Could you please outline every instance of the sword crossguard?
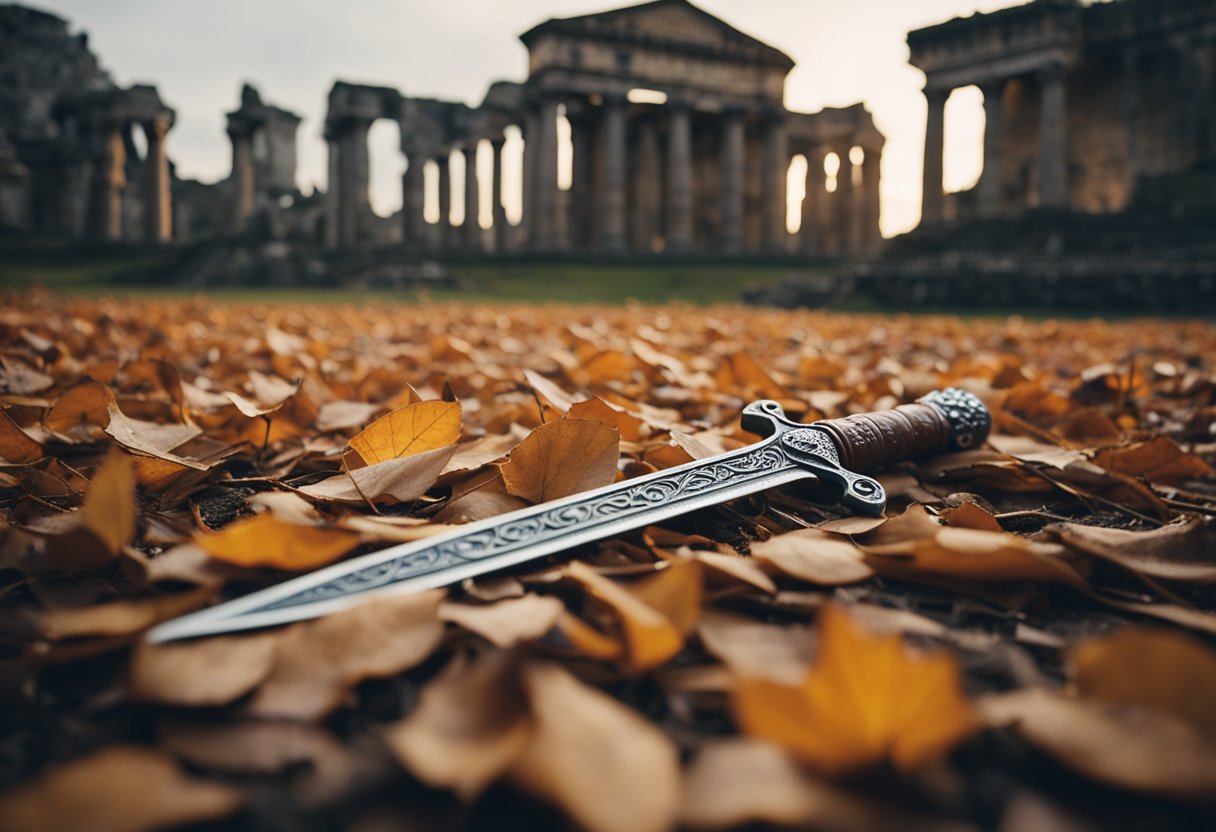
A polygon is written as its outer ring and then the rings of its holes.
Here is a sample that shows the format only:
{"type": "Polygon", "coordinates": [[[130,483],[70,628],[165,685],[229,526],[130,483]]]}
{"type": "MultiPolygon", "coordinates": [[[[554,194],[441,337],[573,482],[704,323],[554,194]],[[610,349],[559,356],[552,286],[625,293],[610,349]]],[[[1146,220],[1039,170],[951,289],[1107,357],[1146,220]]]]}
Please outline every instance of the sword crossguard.
{"type": "Polygon", "coordinates": [[[774,437],[788,457],[800,466],[841,487],[843,504],[856,511],[876,515],[885,509],[885,495],[880,484],[866,474],[899,462],[949,450],[963,450],[983,443],[991,428],[991,415],[979,398],[957,387],[931,392],[914,403],[902,405],[890,410],[851,415],[842,419],[823,420],[807,425],[791,420],[777,401],[761,400],[746,406],[741,419],[744,429],[765,437],[774,437]]]}

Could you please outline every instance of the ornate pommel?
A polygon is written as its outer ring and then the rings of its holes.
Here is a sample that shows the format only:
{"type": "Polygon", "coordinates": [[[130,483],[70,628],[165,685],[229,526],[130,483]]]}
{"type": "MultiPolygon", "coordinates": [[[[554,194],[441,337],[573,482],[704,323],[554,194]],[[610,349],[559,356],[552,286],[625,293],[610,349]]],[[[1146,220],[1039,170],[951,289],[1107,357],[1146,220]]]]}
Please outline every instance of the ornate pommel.
{"type": "Polygon", "coordinates": [[[841,465],[855,471],[875,471],[894,463],[945,451],[971,448],[983,442],[991,428],[991,416],[981,400],[972,394],[955,387],[930,393],[912,404],[901,405],[891,410],[857,414],[843,418],[816,422],[814,426],[830,434],[839,452],[841,465]]]}

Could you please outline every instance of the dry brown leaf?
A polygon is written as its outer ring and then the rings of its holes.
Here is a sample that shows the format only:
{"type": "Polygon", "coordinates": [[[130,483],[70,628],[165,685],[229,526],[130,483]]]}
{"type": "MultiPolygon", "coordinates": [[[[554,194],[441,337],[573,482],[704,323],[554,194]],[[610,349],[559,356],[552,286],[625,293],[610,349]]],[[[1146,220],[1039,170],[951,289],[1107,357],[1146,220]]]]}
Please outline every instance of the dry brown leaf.
{"type": "Polygon", "coordinates": [[[974,710],[962,692],[959,668],[951,657],[944,653],[910,658],[898,636],[871,636],[861,631],[842,609],[829,605],[820,612],[818,657],[813,669],[800,686],[790,686],[755,677],[742,677],[732,699],[735,714],[743,733],[782,745],[808,764],[825,773],[839,775],[889,760],[902,769],[911,769],[948,749],[975,729],[978,721],[974,710]]]}
{"type": "Polygon", "coordinates": [[[127,636],[146,630],[158,623],[202,607],[214,593],[213,587],[200,587],[193,590],[170,595],[132,600],[121,600],[108,603],[72,608],[61,608],[43,612],[39,618],[42,631],[46,638],[55,641],[80,637],[108,637],[127,636]]]}
{"type": "Polygon", "coordinates": [[[63,392],[47,412],[44,423],[47,429],[64,440],[71,442],[93,441],[104,436],[104,430],[110,421],[109,406],[113,399],[113,394],[106,386],[95,381],[82,381],[63,392]]]}
{"type": "Polygon", "coordinates": [[[807,582],[822,585],[843,585],[865,580],[873,576],[873,569],[866,564],[864,552],[846,539],[814,529],[801,529],[751,544],[752,557],[763,564],[768,564],[781,574],[807,582]]]}
{"type": "Polygon", "coordinates": [[[1209,523],[1193,518],[1147,530],[1115,529],[1071,523],[1055,524],[1047,527],[1046,534],[1083,553],[1110,561],[1140,574],[1162,579],[1206,584],[1216,582],[1216,563],[1212,562],[1211,554],[1216,546],[1216,529],[1209,523]]]}
{"type": "Polygon", "coordinates": [[[0,795],[0,828],[17,832],[62,832],[67,829],[94,832],[143,832],[173,826],[221,819],[233,813],[244,800],[236,789],[185,775],[171,758],[155,750],[116,744],[55,768],[36,781],[0,795]]]}
{"type": "Polygon", "coordinates": [[[728,829],[747,823],[769,823],[784,826],[806,826],[815,816],[820,804],[815,786],[783,750],[776,746],[748,739],[733,738],[713,741],[705,745],[685,774],[680,819],[682,823],[695,828],[728,829]]]}
{"type": "Polygon", "coordinates": [[[1142,478],[1155,483],[1174,484],[1193,479],[1209,479],[1216,475],[1216,471],[1196,455],[1186,453],[1172,440],[1165,436],[1157,436],[1148,441],[1121,448],[1113,448],[1101,451],[1093,457],[1093,463],[1107,470],[1142,478]]]}
{"type": "Polygon", "coordinates": [[[218,533],[202,532],[194,535],[194,542],[211,556],[224,562],[246,567],[263,566],[293,571],[307,570],[331,563],[354,549],[360,542],[360,535],[340,529],[301,525],[280,520],[270,511],[233,523],[218,533]]]}
{"type": "Polygon", "coordinates": [[[997,727],[1009,726],[1024,739],[1069,767],[1090,778],[1115,787],[1185,801],[1211,805],[1216,791],[1216,747],[1188,723],[1156,710],[1108,704],[1097,700],[1074,700],[1038,687],[983,698],[978,705],[990,725],[997,727]]]}
{"type": "Polygon", "coordinates": [[[1085,580],[1068,559],[1068,549],[1056,544],[1035,542],[1014,534],[953,527],[939,527],[932,538],[913,542],[866,547],[868,562],[881,573],[913,578],[919,575],[978,581],[1007,581],[1060,582],[1084,588],[1085,580]]]}
{"type": "Polygon", "coordinates": [[[239,720],[220,722],[213,719],[193,721],[178,718],[157,720],[158,738],[167,750],[197,768],[229,775],[249,775],[264,777],[290,775],[293,796],[305,807],[329,804],[363,787],[363,783],[383,774],[375,771],[380,756],[372,757],[357,741],[347,744],[322,727],[306,723],[276,720],[239,720]]]}
{"type": "Polygon", "coordinates": [[[1081,696],[1110,702],[1151,707],[1188,721],[1216,742],[1216,654],[1195,637],[1177,631],[1136,626],[1128,626],[1109,636],[1087,640],[1076,646],[1070,653],[1071,674],[1076,691],[1081,696]]]}
{"type": "Polygon", "coordinates": [[[128,694],[134,700],[189,707],[208,707],[228,704],[251,692],[270,672],[281,632],[272,632],[230,637],[216,637],[164,644],[140,643],[133,654],[128,676],[128,694]]]}
{"type": "Polygon", "coordinates": [[[455,662],[423,690],[418,705],[406,719],[388,727],[386,736],[387,743],[403,766],[428,785],[451,789],[468,801],[506,772],[523,751],[531,736],[531,719],[517,668],[511,656],[505,653],[491,653],[466,664],[455,662]]]}
{"type": "Polygon", "coordinates": [[[701,641],[707,651],[722,661],[738,676],[765,679],[787,685],[797,685],[805,678],[810,667],[814,649],[814,640],[810,626],[801,624],[779,625],[761,622],[741,615],[710,609],[703,613],[697,631],[701,641]]]}
{"type": "Polygon", "coordinates": [[[418,594],[372,599],[356,607],[323,618],[294,625],[282,634],[271,671],[248,704],[248,712],[257,715],[312,720],[321,718],[339,706],[349,691],[362,679],[392,676],[414,666],[428,657],[442,639],[443,627],[437,611],[445,593],[441,589],[418,594]]]}
{"type": "Polygon", "coordinates": [[[521,597],[502,600],[495,603],[478,605],[444,602],[439,609],[440,618],[481,636],[500,648],[506,648],[522,642],[538,639],[551,630],[564,610],[563,604],[556,598],[531,594],[526,594],[521,597]]]}
{"type": "Polygon", "coordinates": [[[524,667],[524,684],[534,721],[533,736],[511,770],[512,776],[530,791],[561,806],[577,824],[593,832],[660,832],[673,826],[679,806],[680,777],[678,755],[670,740],[646,719],[613,698],[581,682],[556,664],[534,663],[524,667]]]}
{"type": "Polygon", "coordinates": [[[373,422],[350,440],[350,444],[364,464],[368,465],[453,445],[459,440],[461,432],[461,406],[458,402],[426,401],[407,405],[391,412],[373,422]]]}
{"type": "Polygon", "coordinates": [[[0,410],[0,460],[11,463],[20,464],[35,462],[43,457],[43,450],[42,445],[31,437],[16,424],[12,421],[7,412],[0,410]]]}
{"type": "Polygon", "coordinates": [[[301,492],[316,499],[354,504],[387,499],[393,502],[404,503],[417,499],[433,486],[457,449],[455,445],[422,452],[397,459],[390,459],[342,473],[318,483],[300,488],[301,492]]]}
{"type": "Polygon", "coordinates": [[[620,454],[618,431],[598,422],[562,419],[544,424],[537,428],[512,451],[508,460],[500,465],[507,493],[535,504],[557,499],[613,483],[620,454]]]}

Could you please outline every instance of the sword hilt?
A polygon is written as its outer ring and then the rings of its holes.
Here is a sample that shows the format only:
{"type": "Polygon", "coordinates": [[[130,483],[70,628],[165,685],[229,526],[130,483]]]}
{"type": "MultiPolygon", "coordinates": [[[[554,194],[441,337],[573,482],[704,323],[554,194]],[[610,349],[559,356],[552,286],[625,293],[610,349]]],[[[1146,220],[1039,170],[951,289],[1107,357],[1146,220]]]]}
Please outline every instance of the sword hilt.
{"type": "Polygon", "coordinates": [[[981,400],[969,392],[956,388],[948,388],[930,393],[913,403],[898,406],[894,409],[857,414],[837,419],[816,421],[812,426],[822,429],[830,435],[839,453],[841,465],[851,470],[863,472],[877,471],[896,462],[923,457],[949,450],[962,450],[982,444],[991,429],[991,415],[981,400]]]}

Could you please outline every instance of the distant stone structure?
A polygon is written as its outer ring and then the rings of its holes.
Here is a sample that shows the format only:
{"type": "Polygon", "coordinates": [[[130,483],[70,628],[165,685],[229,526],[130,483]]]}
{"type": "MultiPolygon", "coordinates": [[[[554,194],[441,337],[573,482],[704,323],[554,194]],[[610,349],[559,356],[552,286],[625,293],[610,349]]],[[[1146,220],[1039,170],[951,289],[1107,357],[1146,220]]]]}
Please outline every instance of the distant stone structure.
{"type": "Polygon", "coordinates": [[[257,216],[267,217],[271,223],[280,210],[291,203],[299,193],[295,181],[297,160],[296,136],[301,117],[287,110],[263,103],[257,89],[246,83],[242,88],[240,108],[227,114],[227,131],[232,147],[232,171],[229,182],[231,201],[231,230],[236,233],[249,232],[257,216]]]}
{"type": "Polygon", "coordinates": [[[783,104],[784,82],[794,63],[788,56],[683,0],[657,0],[624,9],[544,22],[520,36],[530,55],[526,81],[493,83],[480,106],[404,96],[396,88],[337,82],[330,92],[324,133],[329,144],[329,181],[323,237],[329,247],[347,247],[376,239],[369,197],[368,129],[377,118],[397,120],[408,166],[403,179],[401,236],[411,249],[477,252],[689,253],[846,255],[873,252],[879,245],[879,170],[884,139],[862,104],[808,114],[788,111],[783,104]],[[524,139],[521,222],[510,227],[503,208],[503,151],[507,127],[519,127],[524,139]],[[492,228],[481,229],[476,208],[466,210],[462,228],[450,226],[451,166],[455,150],[464,151],[466,205],[478,207],[482,188],[490,189],[492,228]],[[795,154],[806,156],[808,173],[801,228],[796,238],[786,231],[786,178],[795,154]],[[559,119],[568,120],[573,154],[570,189],[558,187],[559,119]],[[476,149],[485,140],[493,148],[494,169],[487,182],[477,176],[476,149]],[[428,188],[438,194],[438,223],[423,220],[428,176],[438,177],[428,188]],[[825,175],[825,157],[834,152],[839,166],[831,191],[825,175]]]}
{"type": "Polygon", "coordinates": [[[1216,4],[1209,0],[1131,0],[1086,4],[1076,0],[1039,0],[1012,8],[955,19],[908,34],[911,63],[925,72],[928,116],[926,129],[922,225],[972,218],[1013,217],[1035,208],[1107,213],[1126,210],[1145,180],[1209,168],[1216,162],[1216,82],[1216,4]],[[945,197],[942,186],[944,104],[952,89],[975,84],[983,91],[986,119],[983,174],[974,190],[945,197]]]}
{"type": "Polygon", "coordinates": [[[152,85],[116,86],[88,48],[87,36],[70,34],[65,19],[18,5],[0,5],[0,228],[10,232],[67,237],[73,239],[168,241],[172,236],[171,177],[164,140],[174,121],[174,111],[165,105],[152,85]],[[140,153],[134,136],[137,129],[143,138],[144,152],[140,153]]]}

